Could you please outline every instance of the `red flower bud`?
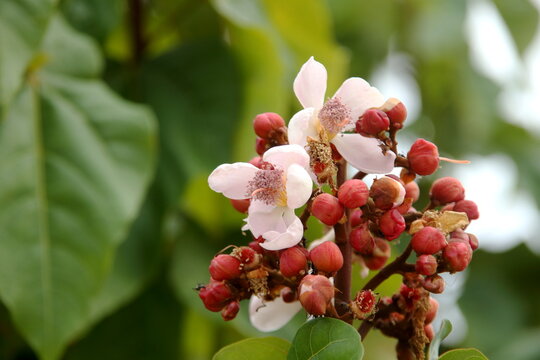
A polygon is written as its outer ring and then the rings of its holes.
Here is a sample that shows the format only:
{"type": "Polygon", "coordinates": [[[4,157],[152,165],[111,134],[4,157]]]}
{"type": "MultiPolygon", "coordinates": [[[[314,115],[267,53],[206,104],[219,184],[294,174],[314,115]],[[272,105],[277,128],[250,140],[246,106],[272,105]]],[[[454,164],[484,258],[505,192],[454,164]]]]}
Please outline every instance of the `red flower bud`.
{"type": "Polygon", "coordinates": [[[211,311],[216,312],[221,311],[232,297],[232,293],[228,286],[224,282],[213,281],[199,291],[199,296],[203,303],[206,308],[211,311]]]}
{"type": "Polygon", "coordinates": [[[417,174],[423,176],[432,174],[438,169],[439,163],[439,155],[437,146],[430,142],[420,138],[415,141],[408,152],[407,156],[411,170],[417,174]]]}
{"type": "Polygon", "coordinates": [[[263,162],[261,156],[255,156],[248,162],[251,164],[257,167],[258,168],[260,168],[263,162]]]}
{"type": "Polygon", "coordinates": [[[356,209],[352,211],[349,217],[351,227],[356,227],[362,224],[364,221],[362,218],[363,213],[361,209],[356,209]]]}
{"type": "Polygon", "coordinates": [[[442,177],[444,178],[437,179],[432,185],[430,192],[430,198],[434,201],[439,204],[447,204],[452,202],[456,202],[464,199],[465,195],[465,191],[460,181],[452,177],[442,177]]]}
{"type": "Polygon", "coordinates": [[[362,254],[367,255],[372,254],[375,246],[375,241],[371,233],[368,228],[368,224],[365,223],[360,226],[354,229],[350,232],[349,239],[350,243],[354,250],[362,254]]]}
{"type": "Polygon", "coordinates": [[[469,238],[469,237],[467,233],[466,233],[461,229],[456,229],[456,230],[450,233],[450,238],[449,242],[452,241],[458,241],[467,242],[468,244],[469,238]]]}
{"type": "Polygon", "coordinates": [[[424,330],[425,334],[429,341],[430,342],[432,341],[435,335],[435,332],[433,326],[434,325],[428,324],[424,326],[424,330]]]}
{"type": "Polygon", "coordinates": [[[230,202],[234,209],[241,213],[247,213],[248,210],[250,205],[250,199],[239,199],[241,200],[234,199],[230,199],[230,202]]]}
{"type": "Polygon", "coordinates": [[[311,207],[311,211],[314,216],[326,225],[331,226],[335,225],[342,218],[344,214],[344,210],[338,199],[338,198],[326,193],[322,193],[314,199],[311,207]]]}
{"type": "Polygon", "coordinates": [[[290,288],[288,287],[283,287],[280,291],[280,295],[285,303],[292,303],[292,302],[297,300],[295,292],[290,288]]]}
{"type": "Polygon", "coordinates": [[[298,275],[305,272],[307,265],[307,261],[306,250],[299,246],[294,246],[283,251],[280,256],[280,261],[279,265],[281,273],[286,277],[290,277],[298,275]]]}
{"type": "Polygon", "coordinates": [[[243,247],[238,248],[233,252],[233,256],[239,259],[241,263],[244,270],[252,270],[259,266],[261,262],[261,255],[257,251],[250,247],[243,246],[243,247]]]}
{"type": "Polygon", "coordinates": [[[333,273],[339,270],[343,265],[343,256],[339,248],[335,243],[330,241],[326,241],[312,249],[310,252],[310,258],[314,266],[320,271],[327,273],[333,273]]]}
{"type": "Polygon", "coordinates": [[[375,242],[375,247],[372,255],[364,256],[364,262],[367,267],[371,270],[379,270],[385,265],[389,258],[391,254],[391,250],[390,246],[387,241],[376,237],[375,242]]]}
{"type": "Polygon", "coordinates": [[[479,212],[476,203],[470,200],[462,200],[456,202],[453,208],[453,211],[466,213],[469,220],[475,220],[479,218],[479,212]]]}
{"type": "Polygon", "coordinates": [[[382,177],[382,178],[374,180],[370,190],[370,196],[373,200],[376,207],[380,209],[387,210],[399,205],[403,202],[405,195],[405,188],[399,181],[395,180],[387,176],[382,177]]]}
{"type": "Polygon", "coordinates": [[[469,233],[468,234],[469,240],[469,244],[471,248],[473,251],[477,249],[479,246],[478,238],[473,234],[469,233]]]}
{"type": "Polygon", "coordinates": [[[263,254],[265,251],[265,249],[260,246],[260,243],[265,240],[260,237],[258,238],[263,240],[260,241],[256,240],[251,241],[248,245],[249,247],[255,251],[260,254],[263,254]]]}
{"type": "Polygon", "coordinates": [[[233,301],[231,302],[225,306],[221,312],[221,317],[222,315],[223,320],[228,321],[233,320],[239,312],[240,306],[238,301],[233,301]]]}
{"type": "Polygon", "coordinates": [[[472,256],[472,250],[469,244],[459,241],[455,241],[450,243],[443,249],[443,257],[449,268],[451,272],[455,272],[462,271],[468,266],[471,260],[472,256]]]}
{"type": "Polygon", "coordinates": [[[224,254],[220,254],[213,258],[210,264],[209,269],[210,274],[212,278],[218,281],[225,280],[230,280],[239,277],[241,273],[241,267],[240,269],[241,262],[236,257],[229,255],[224,254]]]}
{"type": "Polygon", "coordinates": [[[444,280],[441,276],[437,275],[433,275],[425,278],[422,284],[424,289],[432,293],[434,293],[438,294],[443,292],[445,287],[445,284],[444,280]]]}
{"type": "Polygon", "coordinates": [[[420,255],[417,259],[415,264],[415,268],[416,272],[422,275],[432,275],[436,273],[437,267],[437,261],[435,257],[431,255],[427,255],[423,254],[425,255],[420,255]]]}
{"type": "Polygon", "coordinates": [[[255,149],[257,154],[261,156],[263,155],[267,148],[267,142],[265,139],[258,137],[256,138],[255,149]]]}
{"type": "Polygon", "coordinates": [[[381,231],[385,236],[386,240],[393,240],[399,237],[406,227],[405,219],[398,210],[393,209],[384,213],[381,217],[379,221],[379,226],[381,231]]]}
{"type": "Polygon", "coordinates": [[[341,204],[348,208],[353,209],[362,206],[366,204],[369,197],[369,191],[367,185],[361,180],[355,179],[351,179],[344,182],[340,187],[338,191],[338,198],[341,204]]]}
{"type": "Polygon", "coordinates": [[[257,136],[266,139],[270,137],[272,132],[280,128],[285,126],[285,122],[281,116],[275,113],[268,112],[257,115],[254,119],[253,124],[254,130],[257,136]]]}
{"type": "Polygon", "coordinates": [[[380,110],[376,109],[367,109],[364,113],[356,122],[356,129],[358,133],[365,135],[370,135],[377,136],[380,132],[385,131],[389,129],[390,121],[388,115],[384,112],[380,110]]]}
{"type": "Polygon", "coordinates": [[[389,98],[383,105],[380,109],[386,113],[390,120],[392,127],[399,129],[403,127],[403,123],[406,119],[407,115],[407,110],[404,104],[399,100],[395,98],[389,98]]]}
{"type": "Polygon", "coordinates": [[[411,181],[405,185],[405,198],[411,198],[413,199],[413,203],[417,201],[419,199],[420,191],[419,187],[417,183],[413,181],[411,181]]]}
{"type": "Polygon", "coordinates": [[[299,299],[301,304],[308,313],[312,315],[325,315],[327,306],[334,296],[334,287],[327,277],[320,275],[306,275],[302,280],[299,286],[299,299]]]}
{"type": "Polygon", "coordinates": [[[426,314],[425,323],[427,324],[431,323],[434,319],[438,310],[439,306],[439,304],[437,300],[431,297],[429,299],[429,306],[428,310],[426,314]]]}
{"type": "Polygon", "coordinates": [[[362,290],[357,293],[355,299],[351,303],[351,308],[356,318],[362,320],[367,318],[373,314],[375,310],[375,306],[376,304],[377,298],[374,292],[370,290],[362,290]]]}
{"type": "Polygon", "coordinates": [[[426,254],[431,255],[436,253],[443,249],[446,245],[446,240],[444,234],[438,229],[430,226],[426,226],[414,234],[411,240],[411,245],[414,250],[417,254],[426,254]]]}

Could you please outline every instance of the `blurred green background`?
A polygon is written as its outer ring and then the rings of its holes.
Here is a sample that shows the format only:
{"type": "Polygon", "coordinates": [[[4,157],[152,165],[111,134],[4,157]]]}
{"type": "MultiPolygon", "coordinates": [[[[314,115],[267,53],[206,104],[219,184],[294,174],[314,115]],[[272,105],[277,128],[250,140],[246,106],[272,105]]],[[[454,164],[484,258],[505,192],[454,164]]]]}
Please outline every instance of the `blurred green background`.
{"type": "MultiPolygon", "coordinates": [[[[436,175],[452,174],[464,179],[468,198],[478,202],[482,218],[469,229],[478,234],[481,246],[465,276],[447,279],[448,295],[441,300],[441,315],[453,319],[456,329],[446,346],[478,347],[491,359],[540,360],[540,243],[537,236],[540,198],[540,116],[536,106],[540,97],[540,41],[538,33],[539,2],[522,0],[405,0],[399,1],[309,0],[0,0],[0,331],[0,359],[82,360],[87,359],[210,359],[218,348],[245,337],[261,335],[248,324],[244,303],[241,316],[229,323],[204,309],[193,288],[208,281],[207,265],[214,254],[227,245],[248,243],[239,230],[243,215],[234,212],[225,198],[207,189],[206,177],[219,163],[248,160],[255,155],[251,120],[257,113],[273,111],[288,119],[300,108],[291,87],[299,67],[312,55],[329,69],[329,97],[348,76],[366,77],[388,97],[400,97],[409,108],[410,118],[400,137],[403,153],[417,136],[436,142],[442,156],[474,160],[470,166],[447,164],[436,175]]],[[[393,359],[393,341],[373,332],[366,340],[366,359],[393,359]]],[[[275,334],[291,340],[302,317],[275,334]]],[[[380,291],[391,294],[400,283],[395,278],[380,291]]],[[[435,175],[419,180],[425,191],[435,175]]]]}

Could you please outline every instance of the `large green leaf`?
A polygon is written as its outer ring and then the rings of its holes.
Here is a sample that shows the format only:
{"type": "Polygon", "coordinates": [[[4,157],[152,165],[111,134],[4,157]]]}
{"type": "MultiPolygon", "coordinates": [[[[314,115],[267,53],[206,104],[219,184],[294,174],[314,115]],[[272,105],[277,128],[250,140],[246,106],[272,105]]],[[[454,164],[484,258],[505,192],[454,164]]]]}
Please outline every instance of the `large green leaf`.
{"type": "Polygon", "coordinates": [[[23,80],[23,75],[30,61],[39,45],[52,12],[56,0],[2,0],[0,3],[0,109],[10,101],[23,80]]]}
{"type": "Polygon", "coordinates": [[[333,359],[354,360],[358,360],[362,358],[364,352],[362,343],[359,334],[355,328],[343,321],[331,318],[318,318],[307,322],[299,329],[294,339],[287,358],[289,360],[328,360],[333,359]]]}
{"type": "Polygon", "coordinates": [[[290,347],[290,343],[283,339],[275,337],[268,337],[264,338],[250,338],[234,343],[223,348],[213,356],[213,360],[234,360],[238,359],[249,360],[285,360],[290,347]]]}
{"type": "Polygon", "coordinates": [[[8,108],[0,126],[0,294],[20,331],[34,349],[46,360],[58,358],[63,348],[89,321],[92,301],[111,265],[115,249],[125,237],[128,227],[135,216],[152,173],[155,143],[153,117],[147,109],[122,100],[96,78],[101,68],[101,59],[95,46],[89,39],[74,32],[60,18],[56,18],[48,28],[39,57],[47,61],[44,68],[34,69],[8,108]]]}
{"type": "Polygon", "coordinates": [[[472,349],[457,349],[449,351],[443,354],[438,360],[489,360],[479,350],[470,348],[472,349]]]}

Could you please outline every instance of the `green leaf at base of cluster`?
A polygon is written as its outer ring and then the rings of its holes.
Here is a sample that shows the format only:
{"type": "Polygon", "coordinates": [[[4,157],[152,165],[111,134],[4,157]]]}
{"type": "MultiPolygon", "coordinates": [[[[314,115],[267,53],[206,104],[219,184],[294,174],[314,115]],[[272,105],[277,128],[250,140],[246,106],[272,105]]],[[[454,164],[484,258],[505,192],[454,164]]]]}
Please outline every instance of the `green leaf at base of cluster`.
{"type": "Polygon", "coordinates": [[[287,358],[289,360],[325,360],[329,359],[352,360],[357,360],[362,359],[364,351],[360,336],[355,328],[343,321],[331,318],[318,318],[307,322],[299,329],[294,339],[287,358]]]}
{"type": "Polygon", "coordinates": [[[427,360],[436,360],[439,355],[439,348],[442,341],[449,335],[452,330],[452,325],[450,321],[446,319],[444,319],[441,324],[439,331],[435,335],[429,346],[427,353],[427,360]]]}
{"type": "Polygon", "coordinates": [[[459,349],[451,350],[443,354],[438,360],[488,360],[488,358],[478,350],[473,348],[467,349],[459,349]]]}
{"type": "Polygon", "coordinates": [[[223,348],[214,355],[213,360],[235,360],[239,359],[248,360],[283,360],[287,359],[287,354],[291,345],[289,342],[283,339],[275,337],[266,337],[262,338],[249,338],[229,345],[223,348]]]}

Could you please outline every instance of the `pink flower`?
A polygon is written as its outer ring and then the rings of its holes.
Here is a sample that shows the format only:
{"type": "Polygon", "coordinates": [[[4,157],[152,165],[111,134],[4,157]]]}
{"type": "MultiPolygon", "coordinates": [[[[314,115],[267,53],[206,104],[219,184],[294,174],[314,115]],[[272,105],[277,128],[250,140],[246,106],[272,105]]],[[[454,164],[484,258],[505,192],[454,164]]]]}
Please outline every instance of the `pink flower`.
{"type": "Polygon", "coordinates": [[[265,152],[262,159],[264,163],[262,168],[258,168],[249,163],[223,164],[216,168],[209,177],[208,181],[211,189],[224,195],[231,199],[243,199],[250,198],[251,202],[246,220],[247,224],[243,229],[251,231],[254,237],[261,236],[266,240],[260,245],[268,250],[280,250],[294,246],[301,241],[303,234],[303,226],[300,220],[295,214],[294,210],[304,205],[311,196],[313,184],[309,172],[309,156],[300,145],[284,145],[271,148],[265,152]]]}
{"type": "Polygon", "coordinates": [[[354,167],[366,173],[389,173],[393,168],[396,155],[390,151],[383,153],[380,147],[381,143],[378,139],[366,137],[356,133],[346,133],[355,129],[355,124],[358,119],[367,109],[379,107],[384,104],[384,98],[376,88],[372,87],[363,79],[356,77],[347,79],[340,87],[332,98],[324,102],[326,89],[327,75],[325,67],[311,57],[301,68],[294,82],[294,90],[297,97],[304,109],[295,114],[288,125],[288,136],[290,144],[296,144],[306,147],[308,137],[321,140],[326,139],[335,145],[340,154],[354,167]]]}

